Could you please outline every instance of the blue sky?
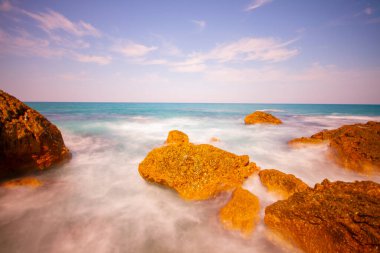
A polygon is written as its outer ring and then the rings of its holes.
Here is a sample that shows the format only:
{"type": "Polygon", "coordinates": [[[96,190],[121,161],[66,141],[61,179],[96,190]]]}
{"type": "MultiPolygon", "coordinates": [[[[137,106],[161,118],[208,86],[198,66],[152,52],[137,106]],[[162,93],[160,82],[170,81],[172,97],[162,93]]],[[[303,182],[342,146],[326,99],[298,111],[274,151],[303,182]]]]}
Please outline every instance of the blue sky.
{"type": "Polygon", "coordinates": [[[327,0],[323,1],[287,0],[187,0],[85,1],[18,1],[2,0],[0,4],[0,88],[25,101],[98,101],[121,102],[235,102],[270,103],[380,103],[380,0],[327,0]]]}

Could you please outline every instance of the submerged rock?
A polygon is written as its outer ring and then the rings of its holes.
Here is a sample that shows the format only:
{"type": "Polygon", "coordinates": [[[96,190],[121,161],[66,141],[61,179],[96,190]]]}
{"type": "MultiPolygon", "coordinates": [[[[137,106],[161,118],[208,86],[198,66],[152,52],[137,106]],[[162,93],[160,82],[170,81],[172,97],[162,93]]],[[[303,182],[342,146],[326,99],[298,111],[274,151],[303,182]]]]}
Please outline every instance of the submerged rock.
{"type": "Polygon", "coordinates": [[[192,200],[204,200],[216,196],[219,192],[233,189],[241,185],[245,179],[259,169],[254,163],[250,163],[248,155],[238,156],[207,144],[196,145],[191,143],[177,143],[175,142],[152,150],[139,165],[139,173],[146,180],[164,185],[174,189],[179,193],[182,198],[192,200]]]}
{"type": "Polygon", "coordinates": [[[56,163],[70,156],[69,150],[65,146],[60,132],[56,126],[48,121],[46,118],[14,97],[0,90],[0,179],[6,177],[15,176],[38,169],[42,170],[50,167],[56,163]]]}
{"type": "Polygon", "coordinates": [[[341,182],[331,182],[324,180],[321,185],[317,183],[313,190],[311,188],[299,193],[296,193],[286,200],[279,201],[271,205],[266,208],[264,221],[267,226],[284,237],[284,238],[297,245],[306,252],[379,252],[380,248],[380,185],[370,181],[355,182],[351,183],[341,182]]]}
{"type": "Polygon", "coordinates": [[[293,146],[301,144],[317,144],[325,141],[329,143],[331,153],[331,157],[340,165],[349,169],[360,172],[365,172],[380,171],[380,122],[374,122],[370,121],[365,124],[346,125],[334,130],[325,130],[313,135],[308,138],[304,137],[292,140],[288,143],[293,146]]]}
{"type": "Polygon", "coordinates": [[[274,125],[282,124],[282,121],[274,116],[268,113],[260,111],[257,111],[253,113],[246,116],[244,120],[245,122],[245,124],[276,124],[274,125]]]}
{"type": "Polygon", "coordinates": [[[187,135],[184,133],[180,131],[176,130],[173,130],[169,132],[167,139],[165,143],[165,144],[182,143],[189,143],[189,139],[187,135]]]}
{"type": "Polygon", "coordinates": [[[247,236],[251,234],[259,219],[259,215],[260,207],[258,198],[250,192],[239,187],[234,191],[231,199],[221,210],[219,216],[221,222],[224,226],[224,228],[231,230],[238,230],[247,236]]]}
{"type": "Polygon", "coordinates": [[[307,184],[306,184],[301,180],[291,174],[286,174],[280,171],[273,169],[267,169],[259,171],[259,176],[261,181],[264,186],[268,188],[268,190],[273,191],[281,195],[285,199],[297,192],[301,192],[309,188],[307,184]]]}
{"type": "Polygon", "coordinates": [[[10,180],[0,184],[1,187],[9,188],[22,187],[27,187],[36,188],[42,185],[42,182],[36,178],[30,177],[25,177],[27,178],[23,178],[10,180]]]}

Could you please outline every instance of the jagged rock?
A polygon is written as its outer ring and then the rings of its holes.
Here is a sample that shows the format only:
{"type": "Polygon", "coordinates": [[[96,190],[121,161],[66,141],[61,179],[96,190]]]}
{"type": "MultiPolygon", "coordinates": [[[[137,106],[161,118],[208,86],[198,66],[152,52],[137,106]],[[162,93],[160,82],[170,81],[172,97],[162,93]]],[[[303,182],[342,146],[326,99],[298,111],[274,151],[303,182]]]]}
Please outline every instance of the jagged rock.
{"type": "Polygon", "coordinates": [[[14,97],[0,90],[0,178],[15,176],[37,169],[45,169],[50,167],[54,164],[70,156],[69,150],[65,146],[60,132],[56,126],[48,121],[46,118],[14,97]]]}
{"type": "Polygon", "coordinates": [[[259,171],[259,176],[262,183],[268,190],[273,191],[281,195],[285,199],[297,192],[303,191],[309,188],[307,184],[306,184],[301,180],[291,174],[286,174],[280,171],[273,169],[267,169],[259,171]]]}
{"type": "Polygon", "coordinates": [[[241,231],[246,237],[251,234],[259,219],[259,213],[260,209],[259,200],[256,196],[248,191],[243,189],[239,186],[233,193],[232,197],[228,203],[221,209],[219,216],[221,222],[224,226],[225,229],[241,231]]]}
{"type": "Polygon", "coordinates": [[[340,165],[344,167],[355,171],[362,172],[380,171],[380,122],[374,122],[370,121],[365,124],[346,125],[334,130],[325,130],[313,135],[308,138],[302,137],[290,141],[289,144],[293,146],[299,144],[317,144],[325,141],[329,143],[330,151],[330,156],[340,165]]]}
{"type": "Polygon", "coordinates": [[[42,185],[42,182],[36,178],[31,177],[27,177],[25,178],[15,179],[4,182],[0,184],[1,187],[9,188],[22,187],[27,187],[36,188],[42,185]]]}
{"type": "Polygon", "coordinates": [[[139,164],[139,172],[142,177],[148,181],[155,182],[167,186],[176,190],[182,198],[192,200],[203,200],[216,196],[219,192],[233,189],[241,185],[245,179],[258,169],[254,163],[250,163],[248,155],[238,156],[207,144],[195,145],[191,143],[176,143],[157,148],[148,153],[147,157],[139,164]]]}
{"type": "Polygon", "coordinates": [[[169,132],[167,139],[165,143],[166,144],[183,143],[189,143],[189,139],[187,135],[184,133],[180,131],[176,130],[173,130],[169,132]]]}
{"type": "Polygon", "coordinates": [[[268,227],[281,235],[286,239],[295,244],[306,252],[380,252],[380,185],[370,181],[365,181],[349,183],[343,182],[331,182],[325,180],[320,184],[316,184],[314,189],[308,189],[302,192],[296,193],[286,200],[279,201],[271,205],[266,208],[264,222],[268,227]]]}
{"type": "Polygon", "coordinates": [[[257,111],[253,113],[246,116],[244,120],[245,122],[245,124],[276,124],[274,125],[282,124],[282,121],[279,119],[268,113],[260,111],[257,111]]]}

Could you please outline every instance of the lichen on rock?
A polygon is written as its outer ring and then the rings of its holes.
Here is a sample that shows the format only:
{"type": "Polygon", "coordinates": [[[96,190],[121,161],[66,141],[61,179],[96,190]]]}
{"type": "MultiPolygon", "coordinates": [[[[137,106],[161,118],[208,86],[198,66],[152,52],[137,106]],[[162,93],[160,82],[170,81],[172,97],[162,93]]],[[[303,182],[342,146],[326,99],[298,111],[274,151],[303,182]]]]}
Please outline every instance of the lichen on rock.
{"type": "Polygon", "coordinates": [[[266,169],[259,172],[259,176],[262,183],[268,190],[273,191],[279,194],[285,199],[297,192],[303,191],[309,188],[303,181],[291,174],[287,174],[277,170],[273,169],[266,169]]]}
{"type": "Polygon", "coordinates": [[[368,181],[355,182],[351,183],[343,182],[331,182],[325,180],[320,184],[316,184],[314,189],[309,188],[302,192],[296,193],[287,199],[279,201],[271,205],[266,208],[264,222],[270,229],[278,233],[287,240],[296,245],[306,252],[379,252],[380,248],[380,185],[374,182],[368,181]]]}
{"type": "Polygon", "coordinates": [[[282,121],[274,116],[268,113],[261,111],[257,111],[253,113],[246,116],[244,120],[245,124],[273,124],[275,125],[282,124],[282,121]]]}
{"type": "Polygon", "coordinates": [[[225,229],[232,230],[237,230],[241,232],[244,236],[249,236],[252,232],[258,222],[259,218],[259,214],[260,208],[259,199],[253,194],[247,190],[243,189],[240,187],[233,192],[232,197],[229,201],[220,211],[219,218],[225,229]]]}
{"type": "Polygon", "coordinates": [[[40,170],[48,168],[60,161],[66,158],[70,157],[70,153],[64,144],[62,136],[57,127],[35,110],[26,105],[14,97],[1,90],[0,91],[0,179],[8,177],[17,176],[37,169],[40,170]]]}
{"type": "Polygon", "coordinates": [[[148,181],[158,183],[172,188],[178,192],[182,198],[190,200],[201,200],[208,199],[215,196],[222,191],[232,190],[239,186],[241,186],[244,180],[258,169],[255,163],[249,162],[249,158],[247,155],[239,156],[207,144],[202,144],[198,145],[182,142],[184,143],[174,143],[153,149],[139,165],[139,172],[142,177],[148,181]]]}

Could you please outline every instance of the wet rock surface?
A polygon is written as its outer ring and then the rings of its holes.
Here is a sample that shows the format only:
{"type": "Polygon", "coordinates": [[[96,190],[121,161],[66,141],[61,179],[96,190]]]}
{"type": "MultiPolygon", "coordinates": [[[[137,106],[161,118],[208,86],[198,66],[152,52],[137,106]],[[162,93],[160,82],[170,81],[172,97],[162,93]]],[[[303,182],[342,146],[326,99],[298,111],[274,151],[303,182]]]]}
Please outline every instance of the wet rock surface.
{"type": "Polygon", "coordinates": [[[262,183],[269,191],[273,191],[280,195],[285,199],[297,192],[301,192],[309,188],[303,181],[291,174],[287,174],[277,170],[273,169],[266,169],[259,172],[259,176],[262,183]]]}
{"type": "Polygon", "coordinates": [[[244,120],[245,124],[276,124],[274,125],[282,124],[282,121],[274,116],[268,113],[260,111],[257,111],[253,113],[246,116],[244,120]]]}
{"type": "Polygon", "coordinates": [[[222,191],[231,190],[242,185],[243,181],[254,172],[259,170],[255,163],[249,162],[249,157],[246,155],[239,156],[207,144],[196,145],[191,143],[174,143],[153,149],[139,165],[139,173],[146,180],[167,186],[177,191],[182,198],[190,200],[201,200],[208,199],[215,196],[222,191]]]}
{"type": "Polygon", "coordinates": [[[330,156],[340,165],[346,168],[359,172],[370,173],[374,171],[380,172],[380,122],[375,122],[371,121],[363,124],[346,125],[334,130],[325,130],[313,135],[308,138],[304,137],[295,139],[290,141],[289,144],[293,146],[303,144],[318,144],[327,141],[330,149],[330,156]]]}
{"type": "Polygon", "coordinates": [[[64,144],[63,138],[58,128],[39,113],[26,105],[14,97],[0,90],[0,179],[3,178],[17,176],[35,170],[41,170],[46,169],[66,158],[70,157],[70,153],[64,144]]]}
{"type": "Polygon", "coordinates": [[[259,214],[260,208],[259,199],[255,195],[250,192],[239,187],[233,193],[232,197],[228,203],[221,209],[219,216],[220,220],[223,225],[225,229],[232,230],[236,230],[240,231],[243,235],[248,236],[251,234],[259,219],[259,214]]]}
{"type": "Polygon", "coordinates": [[[300,193],[296,193],[286,200],[279,201],[271,205],[266,208],[264,221],[269,228],[278,233],[284,238],[298,246],[306,252],[379,252],[380,248],[380,185],[370,181],[363,181],[350,183],[342,182],[331,182],[324,180],[321,184],[317,184],[313,189],[308,189],[300,193]]]}

